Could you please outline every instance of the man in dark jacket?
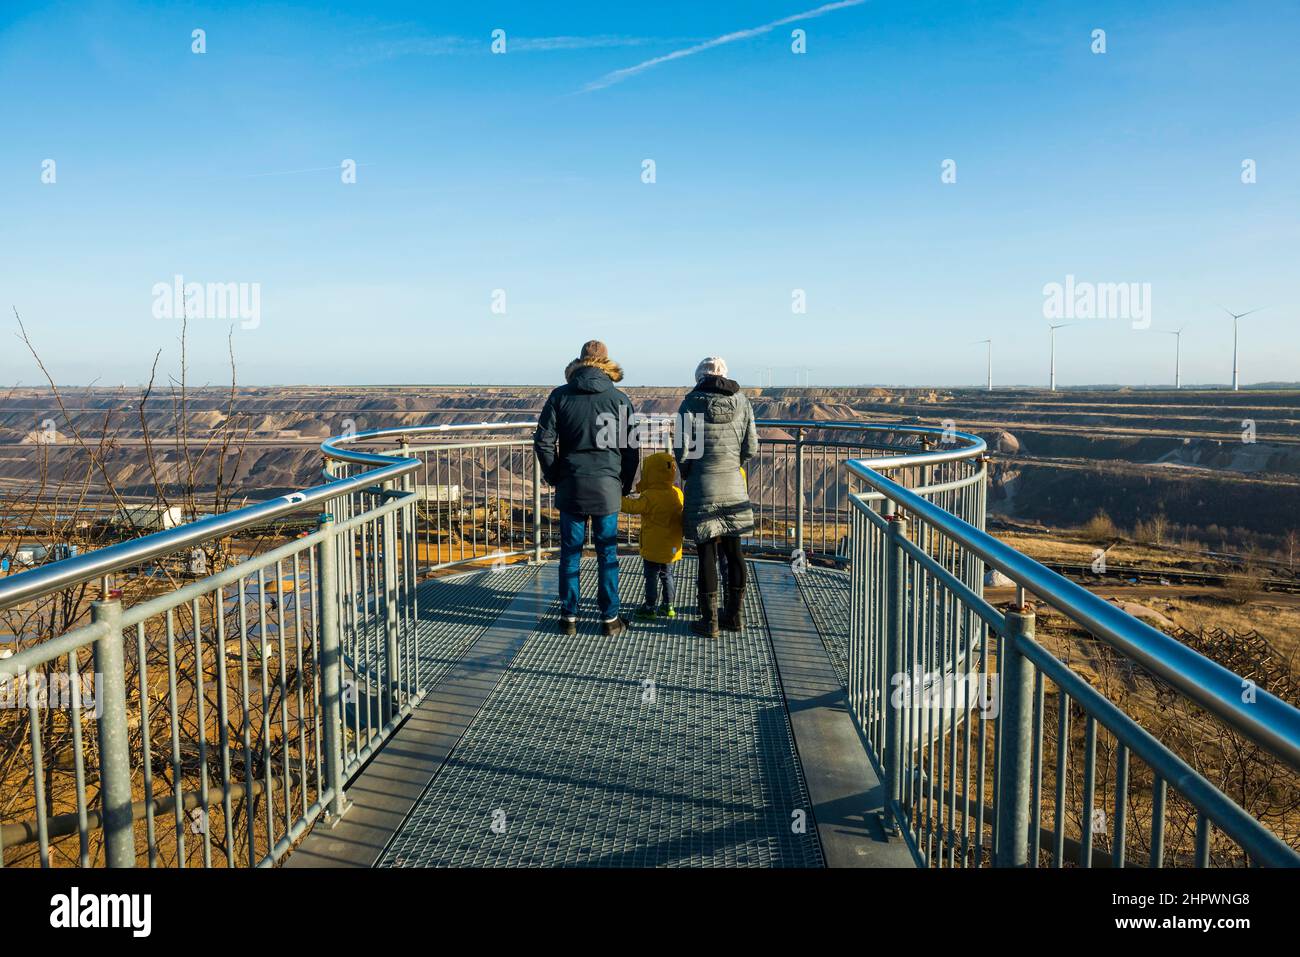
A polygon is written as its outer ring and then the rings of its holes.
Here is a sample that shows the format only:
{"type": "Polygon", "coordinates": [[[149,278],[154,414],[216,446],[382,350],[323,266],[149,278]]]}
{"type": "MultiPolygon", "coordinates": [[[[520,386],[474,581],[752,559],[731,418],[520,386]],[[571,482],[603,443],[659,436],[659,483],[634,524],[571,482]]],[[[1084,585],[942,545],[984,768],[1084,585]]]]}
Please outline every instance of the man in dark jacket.
{"type": "Polygon", "coordinates": [[[583,345],[581,355],[565,369],[566,384],[554,390],[545,403],[533,441],[544,479],[555,488],[555,504],[560,512],[560,570],[561,632],[575,635],[580,596],[579,573],[581,554],[589,518],[599,566],[598,606],[603,620],[603,633],[610,636],[622,634],[628,627],[620,615],[618,579],[617,530],[622,496],[630,492],[638,465],[639,453],[627,439],[627,425],[634,411],[631,401],[613,385],[622,379],[622,369],[609,358],[605,344],[594,340],[583,345]]]}

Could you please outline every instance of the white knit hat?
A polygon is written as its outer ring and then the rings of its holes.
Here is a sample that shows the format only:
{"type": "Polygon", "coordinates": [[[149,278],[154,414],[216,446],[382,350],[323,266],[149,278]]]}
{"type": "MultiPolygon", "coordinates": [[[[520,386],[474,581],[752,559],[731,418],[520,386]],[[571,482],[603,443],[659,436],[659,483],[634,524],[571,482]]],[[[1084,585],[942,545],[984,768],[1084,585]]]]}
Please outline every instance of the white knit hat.
{"type": "Polygon", "coordinates": [[[698,385],[708,375],[727,376],[728,372],[727,364],[723,358],[715,356],[710,356],[702,359],[695,371],[695,380],[698,385]]]}

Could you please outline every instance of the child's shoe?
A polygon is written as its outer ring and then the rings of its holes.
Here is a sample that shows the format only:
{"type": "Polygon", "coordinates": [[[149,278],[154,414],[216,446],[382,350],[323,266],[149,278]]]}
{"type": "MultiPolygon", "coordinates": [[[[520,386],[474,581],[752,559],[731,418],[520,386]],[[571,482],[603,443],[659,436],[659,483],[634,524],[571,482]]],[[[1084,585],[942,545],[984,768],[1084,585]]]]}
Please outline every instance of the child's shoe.
{"type": "Polygon", "coordinates": [[[642,604],[635,612],[633,617],[639,621],[654,621],[656,617],[653,606],[642,604]]]}
{"type": "Polygon", "coordinates": [[[657,614],[658,618],[666,618],[670,619],[675,618],[677,614],[675,609],[670,603],[659,607],[657,614]]]}

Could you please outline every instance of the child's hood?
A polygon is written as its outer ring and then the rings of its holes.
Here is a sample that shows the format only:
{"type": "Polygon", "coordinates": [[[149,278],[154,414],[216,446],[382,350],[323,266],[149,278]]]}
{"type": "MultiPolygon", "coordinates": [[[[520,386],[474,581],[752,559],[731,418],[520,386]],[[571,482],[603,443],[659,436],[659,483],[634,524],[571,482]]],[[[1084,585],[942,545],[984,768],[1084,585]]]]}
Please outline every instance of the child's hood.
{"type": "Polygon", "coordinates": [[[641,466],[642,475],[637,485],[638,492],[643,492],[661,489],[668,489],[673,486],[676,473],[676,464],[672,454],[665,452],[659,452],[651,455],[644,459],[641,466]]]}

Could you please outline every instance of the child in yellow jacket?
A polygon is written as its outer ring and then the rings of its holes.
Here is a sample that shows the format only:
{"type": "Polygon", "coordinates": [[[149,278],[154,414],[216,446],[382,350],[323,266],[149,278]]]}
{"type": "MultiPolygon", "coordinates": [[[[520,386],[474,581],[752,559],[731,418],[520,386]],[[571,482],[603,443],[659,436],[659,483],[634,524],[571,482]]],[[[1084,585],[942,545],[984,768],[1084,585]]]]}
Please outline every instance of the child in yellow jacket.
{"type": "Polygon", "coordinates": [[[641,464],[641,478],[636,487],[638,496],[622,498],[623,513],[641,515],[640,553],[643,559],[645,582],[645,601],[633,616],[640,620],[653,620],[656,616],[671,618],[677,616],[673,605],[674,584],[670,566],[682,557],[683,532],[682,528],[683,492],[675,483],[677,468],[673,455],[666,451],[647,456],[641,464]],[[661,585],[663,601],[659,602],[661,585]]]}

